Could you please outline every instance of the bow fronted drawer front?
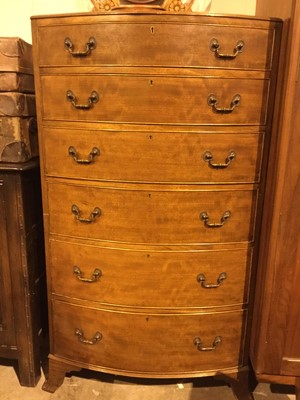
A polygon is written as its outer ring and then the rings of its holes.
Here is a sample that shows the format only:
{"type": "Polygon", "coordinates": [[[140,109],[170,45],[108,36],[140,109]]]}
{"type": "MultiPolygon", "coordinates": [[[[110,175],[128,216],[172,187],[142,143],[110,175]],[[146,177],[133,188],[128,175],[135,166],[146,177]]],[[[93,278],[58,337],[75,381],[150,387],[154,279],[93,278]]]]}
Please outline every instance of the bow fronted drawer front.
{"type": "Polygon", "coordinates": [[[98,245],[88,245],[77,242],[73,243],[52,239],[50,249],[52,257],[51,280],[53,284],[53,293],[57,296],[67,298],[80,298],[87,301],[96,301],[107,307],[112,304],[135,307],[162,308],[201,308],[230,306],[234,308],[242,304],[247,304],[249,292],[249,276],[248,272],[252,262],[252,248],[247,247],[231,250],[168,251],[150,250],[137,251],[126,247],[113,249],[98,245]]]}
{"type": "Polygon", "coordinates": [[[222,125],[266,125],[267,100],[269,93],[269,81],[265,79],[235,79],[200,77],[151,76],[119,75],[96,75],[92,74],[80,76],[71,75],[43,76],[41,79],[43,95],[42,103],[43,117],[44,121],[66,121],[119,123],[160,124],[190,124],[207,125],[211,124],[222,125]]]}
{"type": "Polygon", "coordinates": [[[201,132],[157,132],[153,130],[147,131],[126,131],[96,130],[92,128],[82,129],[71,129],[45,128],[45,144],[48,150],[45,155],[47,172],[49,176],[108,181],[115,181],[181,183],[179,182],[212,184],[219,183],[254,183],[260,181],[261,164],[263,151],[264,134],[260,133],[225,132],[215,133],[215,130],[205,130],[201,132]],[[93,148],[98,150],[94,155],[93,148]]]}
{"type": "Polygon", "coordinates": [[[236,368],[241,365],[242,355],[239,348],[245,336],[244,323],[247,312],[242,310],[232,312],[199,314],[195,313],[184,315],[173,313],[172,315],[155,313],[136,313],[128,311],[123,313],[73,305],[59,301],[53,301],[54,315],[53,324],[56,334],[56,338],[53,350],[55,356],[70,360],[76,359],[84,365],[97,365],[100,370],[113,373],[125,370],[137,375],[174,377],[196,374],[214,369],[236,368]]]}
{"type": "Polygon", "coordinates": [[[178,18],[170,16],[166,17],[160,16],[159,21],[154,22],[152,18],[145,16],[139,19],[119,16],[118,21],[103,17],[99,18],[94,16],[89,24],[83,23],[64,24],[40,27],[39,32],[39,44],[41,49],[40,66],[93,66],[97,65],[144,66],[170,66],[206,68],[264,70],[270,69],[272,64],[274,35],[272,30],[257,21],[257,29],[247,26],[247,22],[236,24],[234,20],[229,20],[222,19],[222,25],[217,24],[219,19],[203,18],[203,23],[199,23],[199,18],[191,16],[178,18]]]}
{"type": "Polygon", "coordinates": [[[71,237],[85,238],[133,243],[164,244],[184,244],[243,242],[253,241],[257,200],[257,191],[247,187],[240,190],[203,189],[193,190],[137,190],[133,188],[118,188],[88,187],[84,185],[75,185],[51,183],[48,188],[50,233],[71,237]]]}

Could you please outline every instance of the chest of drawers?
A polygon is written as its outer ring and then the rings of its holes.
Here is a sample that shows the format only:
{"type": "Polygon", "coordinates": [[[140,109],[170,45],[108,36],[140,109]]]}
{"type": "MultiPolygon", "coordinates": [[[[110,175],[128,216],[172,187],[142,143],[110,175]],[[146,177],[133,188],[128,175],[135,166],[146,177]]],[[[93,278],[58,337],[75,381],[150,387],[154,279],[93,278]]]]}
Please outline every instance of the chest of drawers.
{"type": "Polygon", "coordinates": [[[173,14],[151,10],[132,13],[127,8],[107,14],[103,13],[33,17],[32,21],[42,174],[51,346],[49,377],[43,388],[53,392],[63,381],[65,372],[85,368],[121,375],[151,378],[172,378],[222,375],[231,378],[234,391],[240,399],[249,399],[244,383],[247,375],[249,322],[251,315],[251,304],[264,185],[281,25],[279,21],[194,14],[173,14]]]}

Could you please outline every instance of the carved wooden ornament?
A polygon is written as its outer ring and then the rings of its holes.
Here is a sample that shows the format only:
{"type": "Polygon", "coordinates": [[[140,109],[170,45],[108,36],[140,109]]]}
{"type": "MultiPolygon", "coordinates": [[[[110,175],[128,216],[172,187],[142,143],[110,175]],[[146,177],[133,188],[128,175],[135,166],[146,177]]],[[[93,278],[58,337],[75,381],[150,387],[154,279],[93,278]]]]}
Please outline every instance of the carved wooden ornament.
{"type": "Polygon", "coordinates": [[[94,6],[92,11],[103,12],[110,12],[119,9],[156,9],[173,13],[185,13],[192,12],[192,6],[195,0],[166,0],[162,1],[156,0],[91,0],[94,6]]]}

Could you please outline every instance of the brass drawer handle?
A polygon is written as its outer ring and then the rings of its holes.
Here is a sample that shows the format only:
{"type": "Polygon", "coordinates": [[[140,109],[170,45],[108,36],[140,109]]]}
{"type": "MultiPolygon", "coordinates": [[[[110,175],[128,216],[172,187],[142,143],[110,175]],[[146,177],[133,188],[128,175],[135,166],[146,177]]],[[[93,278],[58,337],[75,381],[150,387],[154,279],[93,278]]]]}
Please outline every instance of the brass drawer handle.
{"type": "Polygon", "coordinates": [[[96,268],[93,273],[91,278],[84,278],[82,272],[78,266],[74,266],[73,269],[73,273],[79,281],[87,283],[92,283],[98,281],[102,275],[102,271],[100,269],[96,268]]]}
{"type": "Polygon", "coordinates": [[[95,207],[93,211],[91,213],[89,218],[85,218],[81,217],[81,212],[78,206],[74,204],[73,204],[71,208],[71,211],[77,220],[83,223],[91,223],[95,221],[97,217],[98,217],[101,215],[101,211],[99,207],[95,207]]]}
{"type": "Polygon", "coordinates": [[[216,57],[223,59],[235,59],[239,53],[243,52],[245,44],[242,40],[240,40],[237,42],[232,54],[225,54],[220,52],[220,45],[217,39],[215,39],[215,38],[211,40],[210,45],[210,50],[213,52],[215,52],[216,57]]]}
{"type": "Polygon", "coordinates": [[[68,149],[68,154],[79,164],[90,164],[95,161],[94,160],[95,157],[100,155],[100,151],[97,147],[93,147],[86,159],[81,159],[78,154],[76,149],[72,146],[71,145],[68,149]]]}
{"type": "Polygon", "coordinates": [[[206,289],[212,289],[220,287],[221,285],[227,277],[227,273],[223,272],[218,276],[217,283],[218,284],[207,284],[205,275],[201,273],[197,276],[197,280],[200,284],[201,282],[201,286],[206,289]]]}
{"type": "Polygon", "coordinates": [[[210,151],[206,151],[203,156],[204,161],[208,162],[209,166],[215,169],[224,169],[228,167],[232,161],[236,158],[236,154],[234,151],[230,151],[228,154],[227,158],[225,159],[225,163],[213,163],[213,156],[211,152],[210,151]]]}
{"type": "Polygon", "coordinates": [[[205,226],[209,227],[210,228],[217,228],[222,227],[225,223],[231,216],[231,212],[226,210],[221,218],[221,219],[220,223],[209,223],[209,217],[207,213],[208,212],[202,212],[200,215],[200,220],[204,221],[205,226]]]}
{"type": "Polygon", "coordinates": [[[239,105],[241,100],[241,96],[238,94],[236,94],[233,98],[231,102],[230,107],[226,108],[227,107],[217,107],[218,103],[218,101],[215,95],[213,94],[209,95],[209,96],[207,101],[209,106],[212,107],[213,111],[218,112],[216,113],[227,114],[232,113],[235,108],[239,105]]]}
{"type": "Polygon", "coordinates": [[[86,44],[86,49],[83,51],[74,51],[74,46],[70,38],[68,37],[67,36],[64,40],[64,46],[69,52],[73,57],[84,57],[90,54],[92,50],[94,50],[96,47],[96,41],[94,37],[91,37],[89,38],[87,43],[86,44]]]}
{"type": "Polygon", "coordinates": [[[67,101],[71,102],[72,106],[77,109],[85,110],[89,110],[93,105],[99,101],[99,96],[97,92],[96,91],[92,91],[87,101],[87,104],[77,104],[77,100],[76,97],[71,90],[68,90],[66,94],[67,101]]]}
{"type": "Polygon", "coordinates": [[[102,340],[102,335],[100,332],[96,332],[93,338],[90,340],[84,338],[84,334],[82,330],[78,328],[76,328],[75,331],[75,335],[78,336],[78,340],[82,343],[84,344],[93,345],[99,341],[102,340]]]}
{"type": "Polygon", "coordinates": [[[208,352],[209,351],[213,351],[220,345],[222,341],[222,337],[220,336],[216,336],[213,342],[211,347],[204,347],[202,343],[202,341],[200,337],[196,337],[194,340],[194,344],[197,348],[197,350],[202,351],[208,352]]]}

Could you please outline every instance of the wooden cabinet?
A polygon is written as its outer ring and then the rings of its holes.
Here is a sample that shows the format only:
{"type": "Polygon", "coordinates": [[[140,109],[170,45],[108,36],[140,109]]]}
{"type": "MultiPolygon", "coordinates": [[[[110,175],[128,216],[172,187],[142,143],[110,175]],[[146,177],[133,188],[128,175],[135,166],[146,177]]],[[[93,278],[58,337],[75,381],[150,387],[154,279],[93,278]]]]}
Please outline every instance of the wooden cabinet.
{"type": "Polygon", "coordinates": [[[43,388],[53,392],[63,381],[66,371],[83,368],[123,375],[150,378],[168,378],[214,376],[228,377],[239,400],[250,399],[246,384],[253,283],[269,144],[281,27],[279,20],[168,13],[150,7],[144,12],[133,6],[115,12],[36,17],[32,19],[35,72],[43,187],[51,345],[49,377],[43,388]]]}
{"type": "Polygon", "coordinates": [[[256,294],[253,331],[251,350],[251,358],[258,381],[291,384],[296,386],[297,400],[300,400],[300,347],[299,343],[300,325],[300,293],[297,286],[300,275],[300,186],[299,180],[300,172],[299,160],[300,148],[300,116],[299,112],[300,98],[299,64],[300,56],[300,1],[292,2],[286,2],[285,7],[281,8],[281,2],[258,2],[258,10],[267,14],[278,15],[286,18],[285,24],[287,35],[287,39],[283,47],[281,72],[283,85],[277,98],[277,102],[274,129],[279,131],[278,140],[272,143],[274,157],[270,161],[270,172],[267,183],[267,194],[263,224],[256,294]]]}
{"type": "Polygon", "coordinates": [[[42,314],[46,314],[46,304],[42,300],[46,295],[40,291],[45,290],[45,274],[44,265],[42,217],[39,168],[38,160],[34,159],[24,163],[0,163],[0,200],[1,204],[0,225],[0,357],[16,359],[18,363],[19,377],[20,383],[25,386],[35,386],[40,377],[40,352],[43,322],[42,314]]]}

